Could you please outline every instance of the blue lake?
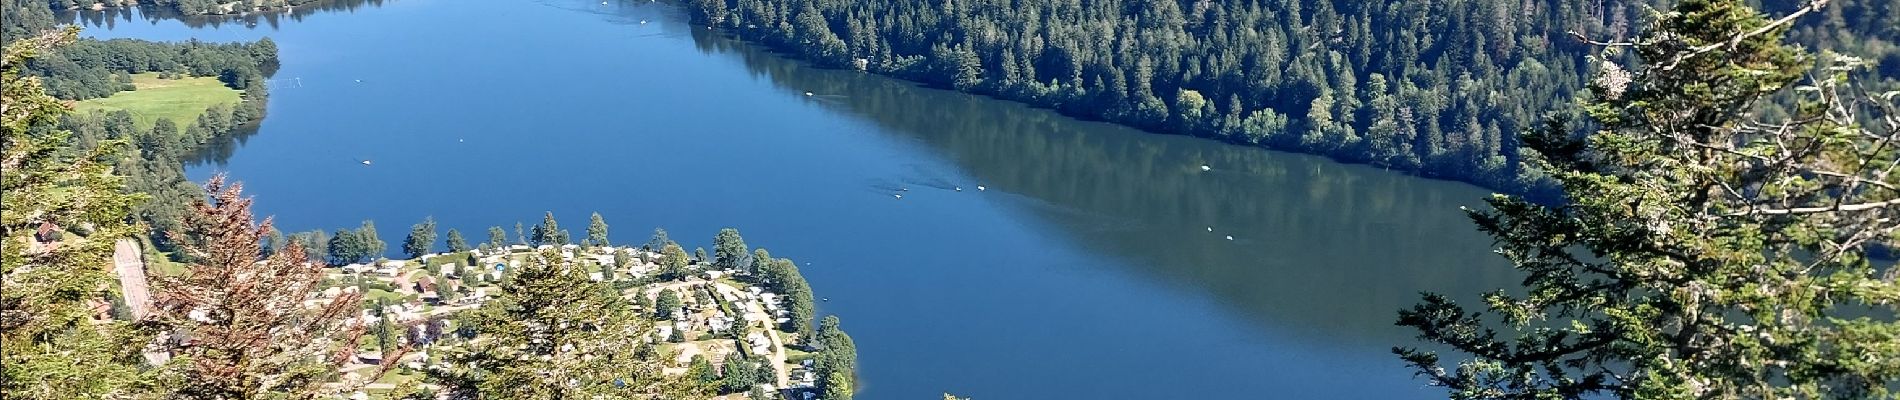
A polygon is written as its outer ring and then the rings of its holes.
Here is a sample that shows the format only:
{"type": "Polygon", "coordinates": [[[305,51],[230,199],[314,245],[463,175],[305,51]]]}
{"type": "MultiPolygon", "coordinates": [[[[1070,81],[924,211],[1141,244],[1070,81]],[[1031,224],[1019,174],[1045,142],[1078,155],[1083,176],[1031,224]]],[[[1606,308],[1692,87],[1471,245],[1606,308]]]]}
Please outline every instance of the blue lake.
{"type": "Polygon", "coordinates": [[[821,298],[820,313],[839,315],[860,346],[861,399],[930,399],[945,391],[982,399],[1123,398],[1314,398],[1375,399],[1439,397],[1388,351],[1392,345],[1417,345],[1408,329],[1392,325],[1398,311],[1429,290],[1465,297],[1516,283],[1457,207],[1482,205],[1483,189],[1295,155],[1069,119],[1049,111],[848,71],[815,69],[689,24],[676,8],[653,2],[404,0],[347,3],[285,14],[188,21],[122,10],[78,15],[89,36],[170,40],[275,40],[282,51],[266,118],[255,133],[189,170],[194,179],[228,172],[286,232],[351,227],[372,218],[392,244],[426,216],[479,242],[489,226],[533,223],[550,210],[572,231],[582,232],[591,211],[605,215],[617,243],[641,243],[658,226],[689,247],[706,246],[720,227],[739,227],[750,244],[798,261],[821,298]]]}

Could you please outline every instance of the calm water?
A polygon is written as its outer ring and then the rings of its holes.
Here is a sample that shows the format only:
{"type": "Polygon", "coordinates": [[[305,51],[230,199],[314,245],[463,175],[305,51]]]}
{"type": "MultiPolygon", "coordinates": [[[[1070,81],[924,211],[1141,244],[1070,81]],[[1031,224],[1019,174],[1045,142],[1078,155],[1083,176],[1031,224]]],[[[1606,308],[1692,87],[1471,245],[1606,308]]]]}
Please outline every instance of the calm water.
{"type": "Polygon", "coordinates": [[[392,243],[426,215],[481,241],[487,226],[536,221],[550,210],[573,232],[583,231],[589,211],[606,215],[617,243],[640,243],[659,225],[690,246],[708,246],[717,228],[738,226],[750,242],[799,261],[821,297],[820,312],[839,314],[861,348],[862,399],[929,399],[943,391],[985,399],[1116,398],[1428,398],[1436,396],[1387,352],[1392,345],[1413,345],[1410,331],[1392,325],[1396,312],[1426,290],[1468,295],[1514,283],[1457,208],[1480,203],[1484,190],[1317,159],[1068,119],[1042,110],[845,71],[813,69],[691,26],[675,9],[647,2],[406,0],[360,3],[269,18],[185,22],[124,12],[81,16],[94,36],[225,41],[272,37],[283,51],[266,120],[255,133],[190,172],[198,179],[223,170],[241,180],[284,231],[347,227],[372,218],[392,243]]]}

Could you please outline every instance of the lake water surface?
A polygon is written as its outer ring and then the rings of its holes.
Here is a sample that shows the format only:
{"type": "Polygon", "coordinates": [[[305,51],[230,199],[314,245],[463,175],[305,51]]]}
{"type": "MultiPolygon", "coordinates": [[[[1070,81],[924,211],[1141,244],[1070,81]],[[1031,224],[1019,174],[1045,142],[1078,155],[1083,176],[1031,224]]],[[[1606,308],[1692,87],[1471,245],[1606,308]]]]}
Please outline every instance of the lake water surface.
{"type": "Polygon", "coordinates": [[[372,218],[392,244],[427,215],[479,242],[490,225],[533,224],[548,210],[579,235],[592,211],[607,217],[616,243],[643,243],[653,227],[664,227],[687,246],[708,246],[719,227],[738,227],[750,243],[799,262],[821,298],[820,313],[840,315],[861,350],[861,399],[929,399],[945,391],[982,399],[1132,398],[1439,398],[1388,352],[1393,345],[1415,345],[1411,331],[1391,324],[1422,290],[1469,296],[1516,283],[1457,208],[1480,205],[1487,192],[1467,185],[1422,179],[1315,158],[1074,120],[1043,110],[848,71],[813,69],[689,24],[680,12],[661,3],[569,0],[404,0],[358,2],[265,17],[189,21],[143,15],[135,10],[78,15],[92,37],[225,41],[271,37],[282,49],[267,116],[256,133],[190,170],[194,179],[228,171],[285,232],[351,227],[372,218]]]}

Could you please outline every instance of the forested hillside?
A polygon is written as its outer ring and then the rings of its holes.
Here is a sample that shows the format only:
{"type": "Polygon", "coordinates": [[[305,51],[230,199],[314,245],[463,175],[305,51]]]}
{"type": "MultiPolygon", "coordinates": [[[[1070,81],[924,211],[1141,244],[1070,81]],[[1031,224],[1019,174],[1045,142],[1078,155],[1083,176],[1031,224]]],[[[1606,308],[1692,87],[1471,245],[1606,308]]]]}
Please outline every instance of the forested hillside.
{"type": "MultiPolygon", "coordinates": [[[[1576,99],[1592,69],[1588,47],[1570,32],[1601,40],[1627,39],[1660,1],[1500,0],[1403,1],[1267,0],[1238,1],[1040,0],[693,0],[689,6],[695,20],[787,51],[826,66],[864,70],[1053,108],[1077,117],[1111,121],[1147,129],[1311,153],[1513,190],[1524,189],[1538,178],[1519,167],[1519,145],[1513,132],[1541,122],[1551,111],[1576,99]]],[[[1891,39],[1900,36],[1900,0],[1833,1],[1822,18],[1807,19],[1792,35],[1800,40],[1848,50],[1883,61],[1885,76],[1900,76],[1900,56],[1891,39]]],[[[1769,11],[1791,8],[1792,0],[1773,0],[1769,11]]]]}
{"type": "MultiPolygon", "coordinates": [[[[169,235],[181,231],[190,203],[205,196],[199,187],[184,178],[183,164],[200,149],[229,139],[248,125],[262,119],[268,95],[265,82],[277,67],[277,47],[268,37],[252,43],[160,42],[129,39],[102,40],[81,38],[25,62],[22,73],[39,78],[48,95],[67,101],[108,97],[134,88],[131,75],[150,73],[165,81],[192,77],[215,78],[229,88],[243,92],[239,101],[229,104],[212,104],[192,120],[160,119],[146,126],[136,125],[133,111],[117,110],[63,115],[57,128],[71,132],[69,151],[86,152],[107,141],[124,141],[135,149],[117,160],[116,170],[125,175],[128,193],[146,193],[153,198],[134,207],[133,216],[150,226],[153,240],[163,251],[174,248],[169,235]]],[[[49,9],[10,0],[0,0],[9,17],[0,31],[9,42],[52,29],[55,23],[49,9]]]]}

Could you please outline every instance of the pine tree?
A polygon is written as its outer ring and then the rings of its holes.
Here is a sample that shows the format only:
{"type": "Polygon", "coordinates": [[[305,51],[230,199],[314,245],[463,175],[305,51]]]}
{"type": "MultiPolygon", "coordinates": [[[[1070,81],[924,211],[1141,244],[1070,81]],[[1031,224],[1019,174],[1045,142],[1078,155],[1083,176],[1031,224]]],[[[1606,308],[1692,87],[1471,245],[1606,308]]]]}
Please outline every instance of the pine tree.
{"type": "Polygon", "coordinates": [[[326,244],[329,263],[333,265],[343,265],[362,262],[370,255],[369,247],[355,230],[348,230],[338,229],[334,235],[330,236],[326,244]]]}
{"type": "Polygon", "coordinates": [[[547,211],[542,222],[532,228],[529,240],[531,245],[535,246],[548,245],[560,246],[566,244],[562,237],[562,232],[551,213],[547,211]]]}
{"type": "MultiPolygon", "coordinates": [[[[343,322],[359,308],[360,300],[353,292],[312,308],[302,304],[310,294],[318,291],[325,276],[321,266],[306,262],[301,245],[292,245],[260,261],[260,237],[270,230],[270,221],[257,225],[250,211],[252,200],[242,197],[240,184],[225,185],[221,175],[207,181],[205,191],[213,194],[209,202],[200,200],[194,207],[181,248],[197,260],[183,276],[161,278],[155,288],[156,304],[154,323],[170,337],[191,339],[167,341],[163,349],[176,357],[160,371],[168,397],[189,399],[302,398],[337,395],[323,388],[326,381],[345,360],[360,331],[343,322]]],[[[385,348],[385,353],[398,358],[403,353],[385,348]]]]}
{"type": "Polygon", "coordinates": [[[819,381],[819,389],[827,399],[836,398],[850,398],[853,385],[852,378],[855,374],[857,355],[854,341],[841,328],[839,318],[833,314],[824,318],[815,332],[810,342],[818,351],[814,365],[814,372],[825,379],[819,381]]]}
{"type": "Polygon", "coordinates": [[[764,265],[772,260],[770,253],[765,248],[761,247],[755,249],[743,270],[745,274],[756,280],[764,265]]]}
{"type": "Polygon", "coordinates": [[[403,251],[410,259],[418,259],[432,251],[436,240],[436,224],[431,216],[422,222],[413,226],[403,244],[403,251]]]}
{"type": "Polygon", "coordinates": [[[742,393],[755,386],[759,379],[757,375],[758,369],[758,363],[746,357],[739,350],[727,354],[723,363],[724,374],[720,382],[720,390],[725,393],[742,393]]]}
{"type": "Polygon", "coordinates": [[[373,221],[369,220],[365,220],[355,233],[357,237],[362,243],[366,251],[365,258],[371,260],[382,258],[387,249],[387,245],[385,241],[381,240],[373,221]]]}
{"type": "Polygon", "coordinates": [[[471,248],[467,242],[457,229],[452,228],[447,231],[445,242],[449,252],[456,253],[469,251],[471,248]]]}
{"type": "Polygon", "coordinates": [[[667,243],[661,253],[661,257],[659,275],[660,279],[667,280],[682,280],[691,273],[688,269],[689,263],[689,257],[684,250],[677,243],[667,243]]]}
{"type": "Polygon", "coordinates": [[[127,397],[141,380],[137,350],[145,340],[122,322],[93,323],[92,305],[104,298],[101,290],[109,281],[105,270],[114,241],[133,234],[125,222],[132,204],[140,199],[123,193],[123,178],[113,172],[107,160],[117,160],[126,143],[108,140],[73,158],[57,155],[71,132],[52,129],[67,109],[43,91],[39,79],[22,74],[21,68],[36,55],[74,40],[76,28],[28,37],[8,39],[0,65],[0,104],[0,126],[5,138],[0,143],[0,182],[5,195],[0,197],[0,233],[6,241],[0,254],[3,288],[0,295],[0,346],[5,348],[0,377],[0,391],[6,397],[49,399],[70,398],[127,397]],[[74,232],[48,246],[37,245],[35,236],[41,226],[74,232]],[[83,240],[66,239],[83,235],[83,240]]]}
{"type": "Polygon", "coordinates": [[[1892,246],[1900,236],[1900,180],[1894,176],[1900,123],[1893,101],[1900,93],[1867,94],[1867,88],[1847,78],[1861,63],[1852,57],[1831,57],[1823,74],[1802,82],[1810,56],[1780,41],[1790,22],[1826,3],[1810,2],[1785,18],[1769,20],[1740,0],[1684,0],[1658,22],[1645,40],[1602,45],[1635,50],[1643,63],[1631,72],[1606,61],[1585,110],[1599,129],[1586,140],[1574,139],[1560,120],[1523,139],[1564,190],[1568,204],[1546,205],[1503,194],[1490,199],[1492,209],[1470,212],[1479,229],[1497,239],[1499,253],[1528,275],[1522,297],[1501,291],[1485,296],[1486,311],[1470,312],[1443,296],[1429,293],[1423,303],[1402,312],[1399,324],[1418,329],[1421,339],[1459,351],[1456,368],[1443,368],[1436,353],[1406,348],[1393,349],[1434,384],[1448,388],[1453,398],[1889,398],[1900,379],[1900,324],[1893,320],[1900,291],[1889,270],[1872,267],[1865,252],[1872,246],[1892,246]],[[1754,110],[1791,106],[1766,100],[1776,93],[1799,99],[1786,116],[1771,116],[1754,110]]]}
{"type": "Polygon", "coordinates": [[[738,231],[732,228],[724,228],[716,235],[714,243],[714,255],[713,265],[719,269],[735,270],[740,269],[750,264],[750,251],[738,231]]]}
{"type": "Polygon", "coordinates": [[[655,227],[653,234],[647,243],[645,243],[642,247],[649,251],[659,251],[665,248],[666,245],[672,243],[668,234],[664,229],[655,227]]]}
{"type": "Polygon", "coordinates": [[[507,247],[506,231],[499,226],[491,226],[488,231],[488,243],[492,248],[503,249],[507,247]]]}
{"type": "Polygon", "coordinates": [[[498,295],[467,316],[464,328],[478,338],[444,352],[450,369],[431,372],[455,398],[561,399],[566,398],[635,398],[668,390],[657,368],[659,361],[638,356],[652,329],[647,319],[636,315],[626,300],[598,287],[604,283],[590,281],[584,265],[567,260],[554,250],[536,253],[504,283],[498,295]]]}
{"type": "Polygon", "coordinates": [[[590,222],[587,231],[587,237],[586,241],[593,246],[611,246],[608,236],[608,226],[599,213],[593,213],[590,218],[590,222]]]}

